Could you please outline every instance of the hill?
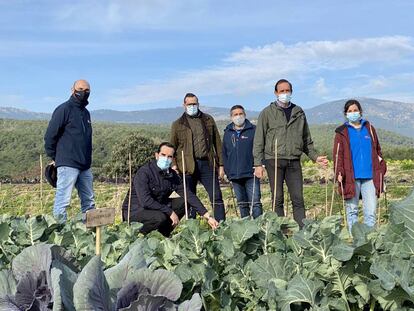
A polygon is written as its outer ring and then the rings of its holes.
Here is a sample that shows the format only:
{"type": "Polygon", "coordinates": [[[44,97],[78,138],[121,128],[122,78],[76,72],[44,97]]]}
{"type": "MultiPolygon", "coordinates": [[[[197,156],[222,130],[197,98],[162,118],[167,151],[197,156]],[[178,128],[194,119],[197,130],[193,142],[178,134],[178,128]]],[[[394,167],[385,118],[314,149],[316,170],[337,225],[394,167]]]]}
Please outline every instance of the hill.
{"type": "MultiPolygon", "coordinates": [[[[374,124],[376,128],[380,128],[391,131],[414,138],[414,104],[370,98],[358,98],[362,104],[364,111],[364,116],[374,124]]],[[[127,111],[108,110],[104,109],[96,110],[91,110],[92,122],[125,123],[156,124],[169,124],[179,117],[183,112],[183,107],[176,107],[174,108],[152,109],[147,110],[127,111]]],[[[342,123],[344,119],[342,110],[346,99],[342,99],[325,103],[305,110],[309,123],[317,125],[324,124],[338,124],[342,123]]],[[[33,120],[46,120],[50,119],[50,114],[46,113],[38,113],[20,109],[8,107],[0,107],[0,119],[33,120]]],[[[217,120],[229,120],[229,109],[216,107],[202,106],[201,109],[205,112],[210,114],[217,120]]],[[[258,117],[259,111],[247,111],[248,117],[253,120],[258,117]]]]}
{"type": "MultiPolygon", "coordinates": [[[[47,160],[43,148],[43,138],[47,125],[47,121],[0,120],[0,180],[20,180],[24,178],[31,178],[39,176],[39,154],[43,154],[45,164],[47,160]]],[[[103,169],[104,164],[109,162],[113,148],[122,138],[131,133],[138,133],[146,137],[150,137],[156,144],[169,139],[170,125],[115,124],[101,123],[96,122],[94,126],[93,141],[93,169],[96,176],[105,178],[105,173],[103,169]]],[[[379,130],[379,136],[386,158],[399,159],[414,159],[414,139],[384,130],[379,130]]],[[[334,131],[335,125],[310,126],[316,149],[322,154],[326,154],[331,158],[334,131]]],[[[218,125],[221,133],[228,121],[219,121],[218,125]]]]}
{"type": "MultiPolygon", "coordinates": [[[[173,108],[151,109],[147,110],[129,111],[120,111],[107,109],[91,110],[91,117],[93,122],[124,123],[156,124],[170,124],[180,116],[183,114],[183,107],[175,107],[173,108]]],[[[49,113],[39,113],[11,107],[0,107],[0,119],[31,120],[49,120],[52,115],[49,113]]],[[[202,106],[201,109],[205,112],[212,115],[217,120],[229,119],[229,109],[216,107],[202,106]]],[[[259,112],[255,111],[247,111],[248,115],[253,118],[257,118],[259,112]]]]}
{"type": "MultiPolygon", "coordinates": [[[[411,137],[414,137],[414,104],[386,100],[382,100],[370,98],[357,98],[360,102],[364,111],[363,110],[363,115],[374,124],[376,128],[380,128],[411,137]]],[[[338,100],[336,101],[328,102],[306,110],[307,117],[310,124],[338,124],[344,122],[343,107],[346,100],[338,100]]]]}

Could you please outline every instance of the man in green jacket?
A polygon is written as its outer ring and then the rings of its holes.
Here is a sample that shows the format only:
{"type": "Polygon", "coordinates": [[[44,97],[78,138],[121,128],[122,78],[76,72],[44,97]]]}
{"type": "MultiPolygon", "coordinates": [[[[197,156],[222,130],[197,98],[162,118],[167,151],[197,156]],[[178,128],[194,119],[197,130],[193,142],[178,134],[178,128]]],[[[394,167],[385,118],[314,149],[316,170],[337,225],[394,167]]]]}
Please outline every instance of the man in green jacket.
{"type": "Polygon", "coordinates": [[[303,179],[300,159],[303,152],[312,160],[323,166],[327,166],[328,161],[326,156],[318,156],[314,148],[309,128],[304,111],[298,106],[291,102],[292,86],[288,80],[282,79],[275,84],[275,93],[277,100],[273,102],[262,111],[259,116],[255,134],[253,150],[254,157],[255,173],[256,177],[263,178],[263,165],[265,165],[271,187],[273,208],[279,216],[284,216],[284,204],[283,183],[286,181],[293,207],[293,215],[296,222],[297,222],[301,228],[303,224],[302,220],[306,217],[305,212],[303,194],[303,179]],[[275,164],[277,161],[277,170],[276,193],[275,192],[275,164]],[[277,155],[275,158],[275,152],[277,146],[277,155]]]}
{"type": "MultiPolygon", "coordinates": [[[[172,123],[171,134],[171,143],[177,148],[175,162],[172,168],[183,174],[183,164],[182,151],[184,151],[184,157],[186,180],[191,191],[196,195],[196,187],[199,180],[203,185],[208,194],[214,210],[214,216],[217,221],[225,220],[225,210],[219,183],[218,177],[223,178],[224,174],[222,155],[222,142],[214,119],[209,115],[200,111],[197,96],[191,93],[186,93],[183,104],[185,111],[181,117],[172,123]]],[[[195,218],[195,211],[191,211],[191,216],[195,218]]]]}

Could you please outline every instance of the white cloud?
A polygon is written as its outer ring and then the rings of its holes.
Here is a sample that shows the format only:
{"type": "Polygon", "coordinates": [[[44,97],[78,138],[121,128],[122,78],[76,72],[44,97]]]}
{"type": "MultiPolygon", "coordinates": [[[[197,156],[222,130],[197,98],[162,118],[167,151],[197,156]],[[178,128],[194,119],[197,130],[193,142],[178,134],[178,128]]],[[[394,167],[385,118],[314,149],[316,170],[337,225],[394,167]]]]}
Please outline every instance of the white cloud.
{"type": "MultiPolygon", "coordinates": [[[[281,42],[255,48],[246,47],[241,50],[230,55],[220,64],[214,67],[178,73],[175,77],[157,81],[148,81],[127,89],[117,89],[110,92],[111,102],[122,104],[141,104],[180,99],[184,93],[191,91],[203,96],[230,94],[241,95],[264,90],[277,79],[284,77],[291,79],[305,79],[316,74],[320,76],[324,71],[337,71],[356,68],[366,64],[374,64],[385,67],[391,66],[414,56],[414,41],[411,37],[393,36],[376,38],[356,39],[337,41],[317,41],[301,42],[291,45],[287,45],[281,42]]],[[[324,80],[319,81],[324,87],[323,91],[327,91],[324,80]]]]}
{"type": "Polygon", "coordinates": [[[197,12],[202,11],[203,3],[186,0],[175,1],[167,0],[155,0],[147,1],[125,0],[121,1],[117,0],[95,0],[91,1],[72,1],[66,5],[60,6],[55,10],[55,20],[59,28],[70,30],[78,30],[87,31],[91,29],[106,32],[118,32],[135,28],[156,29],[169,27],[173,29],[175,25],[180,24],[188,26],[188,23],[193,23],[198,19],[193,15],[197,15],[197,12]],[[188,12],[192,12],[191,16],[188,12]]]}
{"type": "Polygon", "coordinates": [[[321,77],[317,80],[313,89],[314,89],[315,93],[316,94],[322,98],[326,96],[330,93],[328,88],[325,83],[325,79],[321,77]]]}

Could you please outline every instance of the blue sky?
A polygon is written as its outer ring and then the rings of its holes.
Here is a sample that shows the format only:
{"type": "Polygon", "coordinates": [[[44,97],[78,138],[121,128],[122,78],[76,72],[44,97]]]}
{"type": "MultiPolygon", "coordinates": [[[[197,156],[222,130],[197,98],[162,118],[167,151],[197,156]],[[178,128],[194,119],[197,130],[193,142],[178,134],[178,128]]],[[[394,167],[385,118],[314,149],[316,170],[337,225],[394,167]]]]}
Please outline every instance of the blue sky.
{"type": "Polygon", "coordinates": [[[414,24],[413,19],[414,1],[351,0],[347,1],[331,0],[274,1],[135,0],[111,1],[107,0],[85,1],[6,1],[0,0],[0,106],[9,106],[37,111],[49,112],[68,98],[73,81],[81,77],[89,80],[92,87],[89,109],[135,110],[179,106],[186,91],[198,94],[201,103],[209,106],[228,107],[239,103],[249,109],[260,110],[274,99],[273,88],[275,81],[281,78],[288,78],[294,85],[293,101],[306,109],[327,101],[352,97],[373,97],[414,103],[414,24]]]}

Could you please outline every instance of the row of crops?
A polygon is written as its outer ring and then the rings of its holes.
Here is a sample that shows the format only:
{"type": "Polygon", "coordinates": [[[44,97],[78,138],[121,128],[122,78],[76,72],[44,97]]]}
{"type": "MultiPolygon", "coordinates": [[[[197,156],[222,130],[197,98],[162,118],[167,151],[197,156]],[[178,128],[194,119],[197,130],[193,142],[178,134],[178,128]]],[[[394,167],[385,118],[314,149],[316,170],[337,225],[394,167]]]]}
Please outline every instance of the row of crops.
{"type": "Polygon", "coordinates": [[[414,193],[405,200],[392,206],[390,223],[373,230],[362,224],[354,225],[351,240],[343,227],[339,216],[327,217],[320,221],[308,220],[303,230],[299,230],[292,220],[267,213],[254,220],[231,219],[212,232],[202,220],[184,221],[172,238],[166,239],[155,232],[145,237],[138,234],[140,224],[121,224],[106,228],[102,238],[103,247],[101,257],[95,257],[94,232],[87,229],[81,221],[74,221],[59,225],[50,215],[25,218],[5,216],[0,217],[0,310],[201,310],[327,310],[414,310],[414,193]]]}

